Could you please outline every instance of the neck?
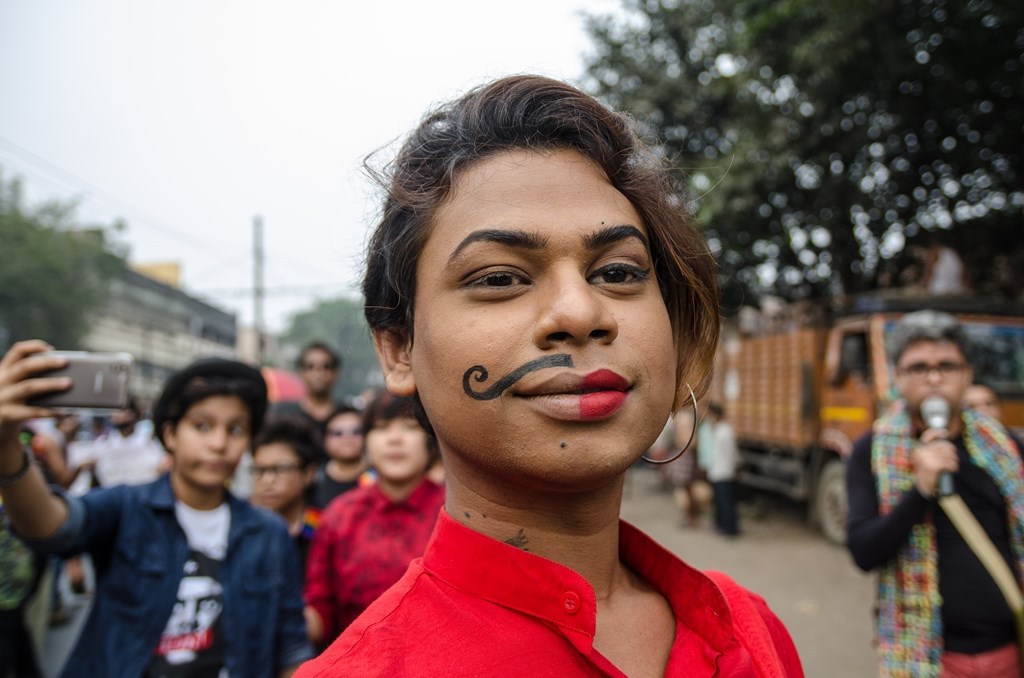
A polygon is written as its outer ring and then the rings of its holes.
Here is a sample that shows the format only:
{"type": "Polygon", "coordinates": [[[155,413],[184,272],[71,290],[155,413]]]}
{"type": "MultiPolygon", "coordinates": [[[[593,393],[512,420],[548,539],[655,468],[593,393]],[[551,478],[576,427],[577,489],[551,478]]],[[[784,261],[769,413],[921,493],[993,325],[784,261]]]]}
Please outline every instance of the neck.
{"type": "Polygon", "coordinates": [[[318,407],[322,407],[326,405],[333,405],[330,396],[330,392],[326,393],[307,393],[304,400],[307,405],[318,407]]]}
{"type": "Polygon", "coordinates": [[[294,535],[298,533],[302,526],[301,522],[305,508],[305,504],[301,499],[284,508],[279,513],[285,519],[286,523],[289,527],[290,534],[294,535]]]}
{"type": "Polygon", "coordinates": [[[361,457],[351,460],[345,460],[333,458],[327,461],[326,471],[328,476],[337,481],[347,481],[352,480],[359,476],[366,468],[365,461],[361,457]]]}
{"type": "Polygon", "coordinates": [[[619,561],[619,518],[623,481],[621,475],[607,486],[576,494],[536,492],[525,495],[518,491],[514,494],[505,491],[506,484],[499,482],[484,484],[464,481],[449,463],[446,467],[446,510],[453,519],[482,534],[562,564],[582,575],[592,586],[599,601],[605,599],[627,583],[628,572],[619,561]]]}
{"type": "Polygon", "coordinates": [[[170,477],[170,481],[175,498],[191,508],[198,510],[212,510],[224,503],[226,491],[223,487],[213,489],[194,486],[183,481],[177,474],[172,472],[170,477]]]}
{"type": "Polygon", "coordinates": [[[398,502],[403,501],[411,495],[414,491],[424,480],[424,476],[420,475],[412,479],[398,482],[383,478],[378,476],[377,485],[381,492],[389,499],[394,502],[398,502]]]}

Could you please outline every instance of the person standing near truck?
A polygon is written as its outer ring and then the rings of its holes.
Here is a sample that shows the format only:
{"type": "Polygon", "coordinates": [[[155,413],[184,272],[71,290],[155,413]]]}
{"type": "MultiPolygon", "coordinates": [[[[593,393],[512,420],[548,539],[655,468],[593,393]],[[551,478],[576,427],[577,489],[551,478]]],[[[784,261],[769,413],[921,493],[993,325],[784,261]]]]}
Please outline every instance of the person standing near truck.
{"type": "Polygon", "coordinates": [[[1013,614],[994,581],[935,500],[941,474],[952,474],[954,486],[1018,579],[1024,571],[1024,467],[1021,460],[1021,443],[996,421],[960,406],[972,378],[967,337],[954,317],[944,313],[921,311],[905,315],[890,335],[888,348],[900,396],[855,444],[847,465],[849,508],[847,545],[857,565],[865,571],[878,570],[877,635],[882,677],[1021,677],[1013,614]],[[929,428],[920,412],[924,399],[940,397],[948,404],[949,420],[944,429],[929,428]]]}
{"type": "Polygon", "coordinates": [[[736,475],[739,464],[739,455],[734,428],[726,421],[724,409],[721,404],[713,402],[708,405],[707,415],[713,426],[711,435],[712,447],[712,454],[707,467],[707,478],[713,489],[715,528],[719,534],[729,537],[739,536],[739,527],[737,505],[736,475]]]}

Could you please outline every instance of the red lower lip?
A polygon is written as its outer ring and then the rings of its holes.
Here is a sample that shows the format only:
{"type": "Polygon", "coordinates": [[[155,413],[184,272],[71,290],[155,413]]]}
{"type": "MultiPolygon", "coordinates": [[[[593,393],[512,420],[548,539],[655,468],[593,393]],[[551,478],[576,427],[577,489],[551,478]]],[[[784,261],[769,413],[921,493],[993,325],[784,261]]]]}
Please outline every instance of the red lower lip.
{"type": "Polygon", "coordinates": [[[585,419],[602,419],[611,416],[621,408],[626,398],[626,392],[620,391],[601,391],[582,395],[580,399],[580,416],[585,419]]]}

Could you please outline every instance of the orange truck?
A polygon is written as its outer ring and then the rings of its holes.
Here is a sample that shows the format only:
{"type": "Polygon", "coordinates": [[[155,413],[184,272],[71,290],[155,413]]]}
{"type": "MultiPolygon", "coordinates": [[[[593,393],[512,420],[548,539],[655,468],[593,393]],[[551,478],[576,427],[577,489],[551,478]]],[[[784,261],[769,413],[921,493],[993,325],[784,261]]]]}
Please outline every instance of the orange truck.
{"type": "Polygon", "coordinates": [[[885,338],[899,318],[908,312],[927,308],[951,313],[961,321],[971,341],[975,379],[993,387],[1001,399],[1004,423],[1018,433],[1024,433],[1024,304],[1004,303],[973,297],[915,297],[903,295],[858,297],[842,308],[780,305],[772,311],[742,314],[724,327],[710,398],[724,404],[728,420],[734,425],[741,454],[739,483],[807,502],[809,519],[833,542],[842,543],[845,538],[846,498],[843,466],[855,440],[869,429],[877,415],[895,396],[892,368],[885,352],[885,338]]]}

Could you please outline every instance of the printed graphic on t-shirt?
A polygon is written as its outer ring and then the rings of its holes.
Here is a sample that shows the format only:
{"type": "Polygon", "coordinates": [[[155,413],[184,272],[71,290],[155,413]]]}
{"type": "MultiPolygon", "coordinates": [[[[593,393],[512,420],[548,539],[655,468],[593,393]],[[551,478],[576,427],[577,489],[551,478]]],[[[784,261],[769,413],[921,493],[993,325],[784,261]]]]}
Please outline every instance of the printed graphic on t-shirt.
{"type": "Polygon", "coordinates": [[[153,678],[225,678],[228,672],[224,668],[224,640],[222,630],[223,590],[219,577],[220,562],[197,551],[190,551],[178,591],[178,598],[158,645],[155,649],[155,656],[147,676],[153,678]]]}

